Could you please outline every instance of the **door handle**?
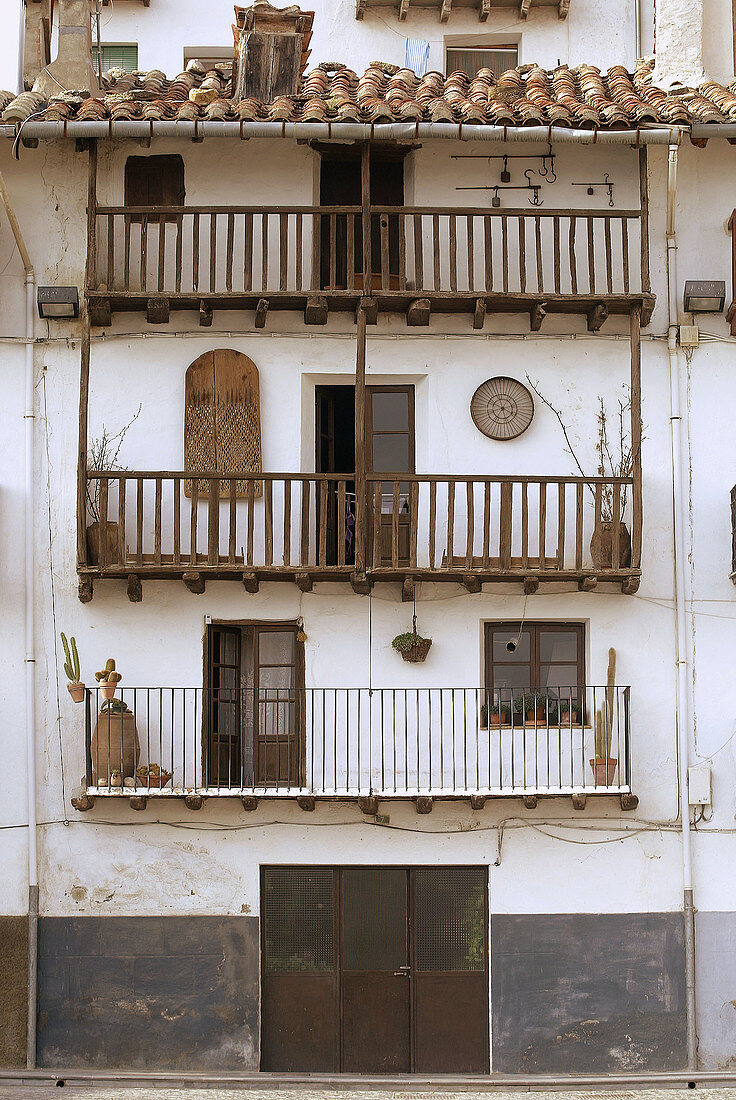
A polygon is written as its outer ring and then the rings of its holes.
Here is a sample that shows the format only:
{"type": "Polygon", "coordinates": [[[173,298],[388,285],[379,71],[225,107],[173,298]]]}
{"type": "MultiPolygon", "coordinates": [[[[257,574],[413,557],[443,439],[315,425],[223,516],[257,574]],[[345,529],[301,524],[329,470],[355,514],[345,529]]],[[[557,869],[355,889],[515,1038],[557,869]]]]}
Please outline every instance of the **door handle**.
{"type": "Polygon", "coordinates": [[[394,971],[394,976],[402,976],[409,977],[411,973],[411,966],[405,965],[394,971]]]}

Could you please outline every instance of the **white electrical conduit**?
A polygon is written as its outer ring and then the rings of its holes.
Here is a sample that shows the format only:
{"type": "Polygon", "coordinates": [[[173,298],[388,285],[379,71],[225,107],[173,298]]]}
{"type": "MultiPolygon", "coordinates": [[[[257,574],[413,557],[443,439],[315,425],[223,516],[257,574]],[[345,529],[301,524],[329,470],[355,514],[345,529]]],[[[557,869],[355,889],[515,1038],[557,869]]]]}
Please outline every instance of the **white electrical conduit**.
{"type": "Polygon", "coordinates": [[[678,154],[677,144],[669,147],[668,167],[666,231],[667,261],[668,343],[671,414],[670,418],[672,476],[676,654],[676,719],[679,768],[680,806],[682,836],[683,902],[685,946],[687,1044],[687,1064],[689,1069],[697,1068],[697,1045],[695,979],[695,940],[691,835],[688,790],[689,740],[689,675],[687,651],[685,566],[686,558],[685,530],[686,522],[683,480],[682,431],[679,358],[678,351],[678,287],[676,228],[676,201],[678,154]]]}
{"type": "Polygon", "coordinates": [[[34,313],[36,293],[36,276],[1,173],[0,174],[0,196],[25,270],[25,401],[24,424],[25,446],[24,548],[25,585],[25,718],[27,753],[28,879],[28,986],[27,1067],[34,1068],[36,1059],[37,945],[38,899],[36,776],[35,627],[34,501],[34,313]]]}

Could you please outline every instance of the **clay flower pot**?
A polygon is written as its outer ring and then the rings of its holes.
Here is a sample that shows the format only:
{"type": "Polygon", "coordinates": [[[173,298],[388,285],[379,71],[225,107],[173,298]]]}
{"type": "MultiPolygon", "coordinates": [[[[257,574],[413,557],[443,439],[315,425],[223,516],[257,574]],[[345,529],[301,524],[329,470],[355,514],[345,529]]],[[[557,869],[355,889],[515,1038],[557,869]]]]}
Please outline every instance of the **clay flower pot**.
{"type": "Polygon", "coordinates": [[[75,703],[83,702],[85,697],[85,685],[80,682],[67,682],[67,688],[70,695],[75,703]]]}
{"type": "Polygon", "coordinates": [[[526,716],[525,725],[535,727],[546,724],[546,712],[544,706],[539,706],[535,709],[526,710],[526,716]]]}
{"type": "Polygon", "coordinates": [[[596,758],[591,758],[589,762],[594,774],[596,786],[609,786],[613,785],[616,768],[618,763],[617,758],[596,758]]]}
{"type": "Polygon", "coordinates": [[[104,700],[111,700],[115,695],[117,684],[113,683],[102,682],[100,685],[100,691],[104,700]]]}

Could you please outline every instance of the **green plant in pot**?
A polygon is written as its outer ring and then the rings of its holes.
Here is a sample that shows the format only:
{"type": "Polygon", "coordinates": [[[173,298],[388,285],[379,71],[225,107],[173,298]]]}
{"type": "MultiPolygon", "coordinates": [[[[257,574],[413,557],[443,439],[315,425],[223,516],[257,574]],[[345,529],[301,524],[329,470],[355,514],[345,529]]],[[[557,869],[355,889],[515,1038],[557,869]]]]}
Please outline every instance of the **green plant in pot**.
{"type": "Polygon", "coordinates": [[[560,698],[557,702],[557,719],[560,726],[574,726],[580,724],[582,711],[579,699],[572,697],[570,698],[560,698]]]}
{"type": "Polygon", "coordinates": [[[489,727],[489,717],[490,719],[490,726],[498,726],[511,724],[511,703],[496,698],[491,702],[484,702],[481,706],[480,710],[481,718],[481,728],[485,729],[489,727]]]}
{"type": "Polygon", "coordinates": [[[546,724],[547,715],[548,695],[546,691],[540,690],[527,690],[517,699],[516,708],[517,712],[522,716],[522,720],[526,725],[535,726],[546,724]]]}
{"type": "Polygon", "coordinates": [[[417,633],[416,624],[416,615],[414,615],[412,631],[397,635],[392,641],[392,646],[402,657],[406,661],[412,663],[419,663],[425,661],[432,644],[432,639],[423,637],[417,633]]]}
{"type": "Polygon", "coordinates": [[[73,635],[68,642],[65,634],[61,631],[61,639],[65,655],[64,670],[68,680],[67,687],[74,702],[83,702],[85,695],[85,686],[80,677],[80,665],[76,641],[73,635]]]}
{"type": "Polygon", "coordinates": [[[616,650],[610,647],[608,657],[607,682],[604,698],[604,704],[595,714],[595,757],[589,761],[595,777],[595,786],[610,786],[613,782],[618,760],[611,756],[614,720],[616,658],[616,650]]]}

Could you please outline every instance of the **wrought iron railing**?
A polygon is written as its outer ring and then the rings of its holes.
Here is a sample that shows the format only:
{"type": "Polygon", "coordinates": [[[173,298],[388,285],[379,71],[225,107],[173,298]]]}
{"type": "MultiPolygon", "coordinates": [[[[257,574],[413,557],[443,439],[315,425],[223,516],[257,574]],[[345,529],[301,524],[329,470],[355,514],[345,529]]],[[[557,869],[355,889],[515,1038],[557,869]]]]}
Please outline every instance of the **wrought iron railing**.
{"type": "Polygon", "coordinates": [[[103,700],[104,687],[87,690],[85,704],[86,780],[89,794],[180,796],[189,794],[288,797],[311,795],[324,798],[505,796],[538,794],[623,793],[631,791],[630,688],[590,686],[544,690],[418,687],[384,688],[142,688],[117,686],[113,702],[103,700]]]}

